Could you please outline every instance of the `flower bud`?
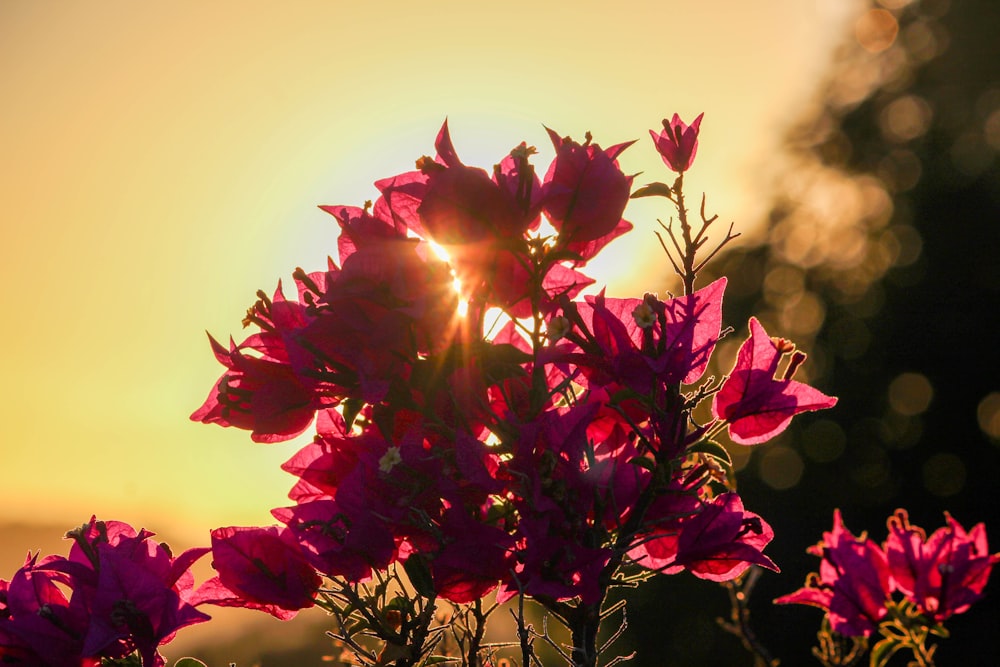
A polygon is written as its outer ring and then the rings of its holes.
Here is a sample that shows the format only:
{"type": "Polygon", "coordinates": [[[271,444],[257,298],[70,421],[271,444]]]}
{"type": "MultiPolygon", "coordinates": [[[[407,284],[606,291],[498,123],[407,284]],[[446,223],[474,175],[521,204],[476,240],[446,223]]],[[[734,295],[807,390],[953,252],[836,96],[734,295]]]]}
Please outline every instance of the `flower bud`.
{"type": "Polygon", "coordinates": [[[550,342],[554,343],[567,335],[572,329],[572,324],[569,319],[564,316],[555,316],[548,321],[546,329],[546,335],[550,342]]]}

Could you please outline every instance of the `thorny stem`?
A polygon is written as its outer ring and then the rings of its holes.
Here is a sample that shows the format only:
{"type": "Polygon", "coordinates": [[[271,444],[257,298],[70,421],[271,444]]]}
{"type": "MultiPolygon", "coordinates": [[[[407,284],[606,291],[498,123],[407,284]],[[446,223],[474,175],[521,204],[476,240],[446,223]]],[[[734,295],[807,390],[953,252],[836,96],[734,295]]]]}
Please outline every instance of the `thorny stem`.
{"type": "Polygon", "coordinates": [[[482,598],[476,600],[472,608],[472,613],[475,619],[476,626],[472,633],[467,654],[468,666],[475,667],[478,665],[478,656],[485,631],[487,616],[491,610],[488,610],[484,613],[482,609],[482,598]]]}
{"type": "Polygon", "coordinates": [[[518,599],[518,610],[516,615],[511,609],[511,614],[514,615],[517,625],[517,630],[523,667],[529,667],[533,659],[537,662],[537,658],[534,655],[530,632],[525,623],[524,610],[524,596],[523,592],[519,592],[518,599]]]}
{"type": "Polygon", "coordinates": [[[700,209],[701,226],[695,235],[689,221],[683,191],[683,172],[678,175],[671,189],[670,199],[676,207],[681,229],[681,243],[676,237],[671,226],[660,223],[669,236],[673,246],[673,253],[668,247],[662,236],[657,232],[656,234],[674,270],[682,279],[685,296],[694,293],[694,286],[697,275],[706,264],[720,252],[722,248],[741,234],[733,232],[733,224],[731,224],[725,236],[705,258],[696,263],[697,254],[707,240],[706,234],[709,227],[718,219],[717,214],[707,218],[705,211],[706,198],[703,194],[700,209]],[[676,252],[677,259],[673,258],[676,252]]]}
{"type": "Polygon", "coordinates": [[[693,294],[696,275],[694,264],[695,255],[698,248],[691,236],[691,228],[688,221],[683,192],[683,171],[678,176],[673,186],[673,190],[684,242],[684,251],[681,256],[683,271],[681,275],[684,285],[684,295],[693,294]]]}
{"type": "Polygon", "coordinates": [[[404,620],[402,629],[404,637],[409,638],[408,645],[411,649],[408,655],[396,660],[395,667],[411,667],[419,663],[422,658],[422,652],[425,648],[425,644],[430,634],[430,625],[433,619],[435,609],[434,598],[429,598],[415,619],[409,622],[404,620]]]}

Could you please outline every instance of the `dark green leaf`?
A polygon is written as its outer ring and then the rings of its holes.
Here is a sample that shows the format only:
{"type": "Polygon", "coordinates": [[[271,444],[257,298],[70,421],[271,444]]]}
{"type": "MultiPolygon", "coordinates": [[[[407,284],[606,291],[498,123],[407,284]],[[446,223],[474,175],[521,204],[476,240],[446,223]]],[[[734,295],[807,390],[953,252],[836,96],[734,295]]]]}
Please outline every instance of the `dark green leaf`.
{"type": "Polygon", "coordinates": [[[646,457],[638,456],[630,460],[629,462],[634,465],[645,468],[650,471],[654,470],[656,465],[654,461],[646,457]]]}
{"type": "Polygon", "coordinates": [[[343,406],[343,417],[348,430],[351,429],[357,416],[360,412],[364,405],[364,401],[356,398],[347,398],[342,401],[341,405],[343,406]]]}
{"type": "Polygon", "coordinates": [[[546,256],[546,260],[547,260],[553,263],[561,261],[567,261],[578,262],[583,260],[582,256],[577,253],[567,250],[558,250],[550,252],[546,256]]]}
{"type": "Polygon", "coordinates": [[[412,613],[413,609],[412,610],[413,605],[409,599],[401,595],[396,595],[389,603],[385,605],[384,610],[394,609],[403,612],[412,613]]]}
{"type": "Polygon", "coordinates": [[[949,631],[942,625],[939,623],[934,625],[929,628],[929,632],[932,634],[942,638],[948,638],[950,635],[949,631]]]}
{"type": "Polygon", "coordinates": [[[427,598],[434,598],[435,596],[432,574],[426,557],[421,554],[413,554],[407,558],[403,565],[411,584],[419,594],[427,598]]]}
{"type": "Polygon", "coordinates": [[[891,658],[903,645],[892,639],[884,639],[875,644],[870,653],[870,667],[885,667],[891,658]]]}
{"type": "Polygon", "coordinates": [[[532,356],[511,344],[500,344],[486,343],[481,346],[480,350],[486,362],[484,365],[488,368],[492,368],[496,366],[515,366],[521,370],[519,365],[532,361],[532,356]]]}
{"type": "Polygon", "coordinates": [[[672,191],[671,187],[661,182],[654,182],[642,187],[632,193],[630,198],[637,198],[649,196],[660,196],[670,198],[672,198],[672,191]]]}
{"type": "Polygon", "coordinates": [[[687,451],[690,453],[696,452],[709,455],[723,463],[730,466],[732,465],[732,459],[725,447],[719,443],[711,440],[703,439],[690,446],[687,451]]]}
{"type": "Polygon", "coordinates": [[[194,658],[190,657],[184,657],[177,660],[173,667],[207,667],[206,663],[194,658]]]}

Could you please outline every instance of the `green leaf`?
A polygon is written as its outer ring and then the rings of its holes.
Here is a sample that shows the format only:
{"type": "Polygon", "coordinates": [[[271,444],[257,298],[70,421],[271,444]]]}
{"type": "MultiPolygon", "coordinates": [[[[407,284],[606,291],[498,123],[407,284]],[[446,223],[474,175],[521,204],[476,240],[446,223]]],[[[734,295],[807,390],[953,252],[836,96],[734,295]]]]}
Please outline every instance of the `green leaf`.
{"type": "Polygon", "coordinates": [[[608,402],[609,406],[616,406],[627,400],[635,400],[648,407],[652,404],[649,397],[634,390],[626,387],[617,391],[609,397],[608,402]]]}
{"type": "Polygon", "coordinates": [[[502,344],[485,343],[478,348],[482,355],[485,369],[491,376],[510,377],[522,376],[526,373],[520,365],[532,361],[532,356],[511,344],[502,344]]]}
{"type": "Polygon", "coordinates": [[[203,662],[195,658],[189,657],[184,657],[177,660],[173,667],[207,667],[206,663],[203,662]]]}
{"type": "Polygon", "coordinates": [[[546,256],[546,260],[553,263],[561,261],[569,261],[578,262],[583,260],[582,256],[578,253],[563,249],[564,250],[556,250],[549,252],[546,256]]]}
{"type": "Polygon", "coordinates": [[[140,657],[137,653],[133,653],[120,658],[115,659],[111,658],[102,658],[100,663],[102,667],[141,667],[142,661],[140,657]]]}
{"type": "Polygon", "coordinates": [[[655,469],[656,465],[655,461],[652,460],[647,457],[640,456],[636,456],[629,461],[629,463],[642,467],[652,472],[655,469]]]}
{"type": "Polygon", "coordinates": [[[364,405],[364,401],[356,398],[346,398],[340,403],[343,407],[343,416],[347,429],[351,429],[357,416],[360,412],[364,405]]]}
{"type": "Polygon", "coordinates": [[[402,612],[411,613],[413,612],[412,603],[407,597],[401,595],[397,595],[384,606],[385,611],[394,609],[402,612]]]}
{"type": "Polygon", "coordinates": [[[875,644],[870,653],[870,667],[885,667],[891,658],[903,645],[892,639],[884,639],[875,644]]]}
{"type": "Polygon", "coordinates": [[[724,446],[715,441],[704,439],[697,442],[688,448],[688,453],[696,452],[709,455],[727,465],[732,466],[732,461],[731,456],[724,446]]]}
{"type": "Polygon", "coordinates": [[[640,188],[631,194],[631,199],[649,196],[660,196],[670,198],[672,198],[672,191],[671,187],[661,182],[654,182],[640,188]]]}
{"type": "Polygon", "coordinates": [[[432,576],[428,561],[424,555],[420,554],[414,554],[409,556],[403,564],[404,569],[409,579],[411,584],[419,594],[427,598],[434,598],[435,594],[432,576]]]}
{"type": "Polygon", "coordinates": [[[942,624],[938,623],[929,628],[929,632],[934,635],[943,638],[950,638],[950,633],[942,624]]]}

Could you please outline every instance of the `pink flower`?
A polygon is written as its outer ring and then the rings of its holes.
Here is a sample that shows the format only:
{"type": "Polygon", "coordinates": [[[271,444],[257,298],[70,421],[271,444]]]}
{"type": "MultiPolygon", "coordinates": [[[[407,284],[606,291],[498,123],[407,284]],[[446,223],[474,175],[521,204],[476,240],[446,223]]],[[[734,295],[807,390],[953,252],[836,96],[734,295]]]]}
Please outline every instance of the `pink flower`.
{"type": "Polygon", "coordinates": [[[152,533],[115,521],[99,521],[92,517],[90,522],[67,534],[76,540],[67,559],[61,556],[31,557],[8,584],[0,580],[0,663],[6,655],[23,657],[23,664],[81,667],[99,663],[102,658],[119,659],[138,651],[144,667],[161,667],[165,663],[157,648],[170,641],[179,629],[210,618],[196,609],[191,599],[194,580],[189,568],[209,550],[203,548],[189,549],[175,559],[165,545],[151,541],[152,533]]]}
{"type": "Polygon", "coordinates": [[[589,387],[605,386],[613,382],[624,384],[642,393],[648,392],[654,381],[669,385],[694,383],[703,375],[720,335],[722,315],[722,298],[727,282],[726,278],[721,278],[692,294],[661,301],[649,294],[643,299],[606,298],[603,293],[586,297],[586,302],[577,307],[589,346],[585,346],[582,353],[571,352],[565,357],[579,366],[589,387]],[[647,327],[640,326],[635,315],[638,309],[646,309],[650,321],[647,327]]]}
{"type": "Polygon", "coordinates": [[[810,574],[803,589],[774,600],[779,604],[806,604],[824,609],[828,614],[833,631],[846,636],[870,636],[887,613],[887,606],[892,590],[892,580],[886,556],[878,544],[865,537],[855,537],[844,527],[839,510],[835,510],[833,531],[824,533],[822,542],[808,549],[809,553],[822,557],[819,573],[810,574]]]}
{"type": "Polygon", "coordinates": [[[468,603],[479,599],[498,586],[500,580],[506,578],[514,565],[512,551],[514,540],[509,534],[487,523],[484,516],[470,517],[461,507],[453,506],[443,512],[439,526],[441,533],[441,547],[431,558],[431,568],[435,590],[440,597],[456,603],[468,603]]]}
{"type": "Polygon", "coordinates": [[[760,444],[783,432],[795,414],[832,407],[838,401],[805,384],[790,379],[795,370],[805,358],[805,354],[795,351],[783,375],[777,378],[778,366],[783,354],[789,350],[773,341],[756,318],[750,318],[751,336],[741,346],[735,366],[713,399],[712,410],[715,418],[728,422],[730,436],[734,442],[746,445],[760,444]]]}
{"type": "Polygon", "coordinates": [[[503,603],[521,592],[531,596],[546,596],[559,600],[567,600],[579,597],[585,605],[601,599],[600,575],[610,559],[612,551],[606,548],[594,548],[581,545],[576,537],[567,533],[568,523],[565,516],[551,511],[548,515],[521,519],[518,532],[521,539],[515,554],[518,564],[502,584],[497,594],[497,601],[503,603]]]}
{"type": "Polygon", "coordinates": [[[697,152],[699,128],[704,114],[699,114],[690,126],[686,125],[675,112],[670,121],[663,119],[664,130],[658,134],[650,130],[656,148],[664,162],[671,170],[680,173],[689,169],[695,158],[697,152]]]}
{"type": "Polygon", "coordinates": [[[166,555],[163,565],[173,560],[157,545],[149,542],[150,548],[131,554],[126,550],[108,545],[99,546],[100,564],[97,585],[91,604],[92,620],[82,648],[84,655],[114,655],[116,650],[124,655],[138,649],[145,666],[165,664],[156,651],[159,645],[170,641],[178,630],[189,625],[210,620],[208,615],[196,609],[188,600],[193,591],[193,578],[188,571],[194,557],[201,557],[208,549],[201,549],[176,559],[182,570],[175,566],[165,571],[153,554],[166,555]]]}
{"type": "Polygon", "coordinates": [[[898,509],[888,521],[889,535],[884,547],[896,587],[936,621],[942,621],[952,615],[966,611],[972,603],[980,599],[994,563],[1000,561],[1000,554],[989,554],[984,524],[980,523],[967,533],[959,523],[946,513],[947,526],[939,529],[927,538],[922,528],[910,524],[905,509],[898,509]]]}
{"type": "Polygon", "coordinates": [[[639,563],[671,575],[686,569],[699,578],[714,581],[727,581],[739,576],[753,563],[778,572],[777,566],[761,550],[773,539],[774,533],[770,526],[756,514],[745,511],[741,498],[735,493],[724,493],[705,505],[691,518],[681,520],[679,532],[675,529],[647,542],[643,547],[632,551],[633,558],[647,556],[648,561],[639,563]]]}
{"type": "Polygon", "coordinates": [[[616,145],[605,150],[590,142],[590,136],[582,146],[568,138],[561,138],[555,131],[547,130],[556,150],[556,158],[551,164],[544,180],[544,209],[552,224],[560,232],[560,242],[573,250],[576,245],[598,240],[615,232],[622,221],[621,217],[628,199],[632,179],[623,175],[615,158],[634,141],[616,145]]]}
{"type": "Polygon", "coordinates": [[[218,381],[201,407],[190,416],[192,420],[224,426],[233,426],[251,431],[251,439],[256,442],[269,443],[287,440],[301,434],[311,423],[315,413],[324,403],[313,392],[314,382],[305,382],[288,363],[246,355],[243,350],[253,346],[258,337],[252,337],[238,347],[231,341],[228,350],[209,336],[216,359],[228,369],[218,381]]]}
{"type": "Polygon", "coordinates": [[[517,188],[502,187],[482,169],[466,166],[459,159],[452,144],[446,120],[439,133],[435,144],[438,154],[437,161],[424,160],[420,165],[427,178],[427,187],[417,210],[423,229],[431,239],[444,246],[468,244],[481,240],[494,240],[520,237],[533,221],[520,209],[517,188]]]}
{"type": "Polygon", "coordinates": [[[219,528],[212,531],[212,566],[220,574],[201,585],[194,597],[197,604],[241,607],[262,610],[284,621],[294,617],[299,609],[314,606],[314,597],[322,580],[309,563],[288,528],[270,527],[231,527],[219,528]]]}
{"type": "Polygon", "coordinates": [[[8,657],[22,660],[26,665],[51,665],[55,667],[72,667],[96,665],[101,661],[97,657],[82,661],[82,645],[89,623],[89,615],[80,599],[74,605],[63,591],[74,582],[67,574],[38,568],[37,555],[28,559],[24,566],[16,572],[9,582],[2,582],[0,618],[0,662],[4,662],[8,657]]]}
{"type": "Polygon", "coordinates": [[[370,578],[373,568],[383,570],[396,556],[396,546],[392,534],[383,521],[371,512],[364,509],[353,510],[342,507],[334,500],[319,499],[299,504],[294,507],[272,509],[272,516],[288,526],[302,547],[307,560],[318,570],[329,576],[342,576],[349,581],[358,582],[370,578]]]}

